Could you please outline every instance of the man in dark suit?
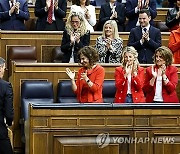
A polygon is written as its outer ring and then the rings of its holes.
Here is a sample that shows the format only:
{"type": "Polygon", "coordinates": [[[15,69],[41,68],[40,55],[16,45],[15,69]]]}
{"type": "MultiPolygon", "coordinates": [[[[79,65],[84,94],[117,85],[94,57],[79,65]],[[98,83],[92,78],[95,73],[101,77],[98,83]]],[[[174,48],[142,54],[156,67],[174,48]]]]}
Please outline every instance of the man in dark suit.
{"type": "Polygon", "coordinates": [[[36,0],[35,7],[35,16],[38,17],[36,24],[36,30],[45,30],[54,31],[59,30],[57,31],[62,31],[64,30],[65,22],[64,24],[63,18],[65,18],[66,14],[67,6],[67,4],[66,0],[52,0],[52,3],[51,0],[36,0]],[[51,14],[51,21],[49,21],[49,14],[51,14]]]}
{"type": "Polygon", "coordinates": [[[128,46],[133,46],[138,52],[138,59],[140,63],[144,63],[146,64],[153,63],[153,58],[152,58],[156,49],[161,46],[161,34],[160,30],[150,25],[149,23],[151,19],[150,13],[149,10],[144,9],[139,12],[139,20],[140,26],[137,27],[132,29],[130,33],[128,42],[128,46]]]}
{"type": "Polygon", "coordinates": [[[118,30],[119,32],[123,32],[124,31],[125,15],[125,9],[124,5],[118,2],[115,1],[117,0],[110,0],[110,2],[108,2],[105,4],[101,6],[99,20],[98,26],[98,30],[101,30],[102,31],[104,23],[108,20],[114,20],[116,21],[118,26],[118,30]]]}
{"type": "Polygon", "coordinates": [[[133,28],[140,25],[137,24],[139,24],[138,20],[139,12],[141,9],[147,9],[149,10],[151,14],[151,18],[152,20],[150,22],[151,25],[154,25],[153,19],[157,16],[156,5],[156,1],[154,0],[127,0],[126,5],[126,16],[128,19],[128,21],[126,27],[126,31],[130,31],[133,28]]]}
{"type": "Polygon", "coordinates": [[[5,68],[5,61],[4,59],[0,57],[0,154],[13,154],[13,152],[11,144],[8,136],[8,132],[7,127],[12,125],[13,118],[14,114],[13,107],[13,94],[12,87],[10,83],[5,81],[2,79],[4,74],[5,68]]]}
{"type": "Polygon", "coordinates": [[[27,2],[26,0],[16,0],[18,1],[12,0],[0,0],[0,29],[5,30],[25,30],[25,27],[24,20],[28,20],[30,15],[29,14],[27,2]]]}

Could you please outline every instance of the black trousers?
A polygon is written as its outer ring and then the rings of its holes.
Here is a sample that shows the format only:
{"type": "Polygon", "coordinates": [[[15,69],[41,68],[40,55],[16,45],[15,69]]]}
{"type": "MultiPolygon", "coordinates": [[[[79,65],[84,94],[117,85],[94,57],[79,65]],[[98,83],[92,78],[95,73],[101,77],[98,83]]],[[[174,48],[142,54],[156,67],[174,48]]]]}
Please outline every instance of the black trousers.
{"type": "Polygon", "coordinates": [[[0,154],[13,154],[13,151],[10,140],[9,138],[5,139],[0,139],[0,154]]]}

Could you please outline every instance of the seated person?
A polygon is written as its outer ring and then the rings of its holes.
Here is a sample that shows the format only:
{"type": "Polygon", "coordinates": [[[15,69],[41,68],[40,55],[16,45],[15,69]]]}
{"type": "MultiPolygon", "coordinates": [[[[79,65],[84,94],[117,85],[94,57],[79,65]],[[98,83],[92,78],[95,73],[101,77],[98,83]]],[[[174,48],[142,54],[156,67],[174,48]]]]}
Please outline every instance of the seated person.
{"type": "Polygon", "coordinates": [[[145,83],[143,89],[145,93],[146,97],[146,102],[148,102],[171,103],[179,102],[176,92],[176,87],[178,83],[178,76],[177,71],[178,71],[176,67],[171,65],[172,63],[172,53],[170,49],[164,46],[162,46],[155,50],[154,61],[155,65],[153,65],[147,68],[146,71],[145,83]]]}
{"type": "Polygon", "coordinates": [[[144,94],[142,88],[143,88],[144,74],[144,68],[139,66],[138,58],[138,54],[134,47],[130,46],[128,46],[124,48],[122,56],[122,66],[116,68],[115,73],[115,82],[116,88],[115,101],[113,102],[118,103],[140,103],[145,102],[145,99],[144,94]]]}
{"type": "Polygon", "coordinates": [[[80,13],[72,12],[70,12],[69,16],[66,23],[66,28],[63,33],[63,36],[61,44],[61,49],[64,54],[64,56],[62,62],[67,63],[71,63],[78,62],[77,59],[77,53],[82,47],[87,46],[89,45],[90,41],[90,33],[87,29],[85,23],[84,15],[80,13]]]}
{"type": "Polygon", "coordinates": [[[169,39],[169,44],[168,46],[171,50],[173,54],[174,62],[176,64],[180,64],[180,25],[179,23],[179,28],[176,30],[171,31],[169,39]]]}
{"type": "Polygon", "coordinates": [[[110,2],[108,2],[101,6],[99,20],[98,26],[98,30],[102,31],[103,26],[106,21],[108,20],[112,20],[116,21],[118,26],[118,30],[119,32],[123,32],[124,31],[125,15],[125,8],[123,4],[118,2],[115,1],[117,0],[110,0],[110,2]]]}
{"type": "Polygon", "coordinates": [[[0,0],[0,29],[3,30],[26,30],[25,26],[24,21],[29,19],[30,15],[29,14],[27,1],[25,0],[19,0],[16,2],[12,0],[0,0]]]}
{"type": "Polygon", "coordinates": [[[180,0],[177,0],[177,2],[174,8],[169,9],[167,13],[166,20],[166,26],[171,30],[169,31],[175,30],[179,27],[180,17],[180,0]]]}
{"type": "Polygon", "coordinates": [[[139,12],[139,20],[140,26],[137,27],[132,29],[130,33],[128,42],[128,46],[134,46],[138,53],[138,59],[140,63],[143,63],[148,64],[153,63],[153,58],[154,52],[157,48],[161,46],[161,34],[160,30],[150,25],[149,21],[150,23],[151,18],[149,10],[143,9],[139,12]]]}
{"type": "Polygon", "coordinates": [[[76,82],[75,81],[75,71],[73,72],[68,68],[66,68],[66,72],[69,77],[71,80],[72,84],[72,88],[75,93],[76,93],[78,101],[82,103],[89,102],[87,103],[92,103],[94,102],[99,103],[103,102],[102,91],[104,78],[105,74],[104,69],[103,67],[97,64],[98,60],[98,54],[96,50],[93,47],[87,46],[83,48],[78,52],[78,58],[79,62],[82,66],[83,67],[79,69],[76,82]]]}
{"type": "Polygon", "coordinates": [[[94,30],[93,26],[95,26],[96,22],[96,18],[95,7],[91,5],[90,4],[89,6],[90,2],[89,0],[77,0],[75,4],[76,5],[72,5],[70,11],[73,12],[81,12],[83,15],[85,19],[85,23],[87,28],[90,32],[94,32],[94,30]]]}
{"type": "Polygon", "coordinates": [[[118,32],[117,25],[116,21],[112,20],[107,20],[109,21],[106,21],[103,27],[103,29],[102,36],[100,36],[96,39],[96,43],[95,48],[97,49],[99,56],[99,62],[102,63],[120,63],[120,60],[123,47],[123,41],[119,36],[118,32]]]}
{"type": "Polygon", "coordinates": [[[154,0],[127,0],[126,5],[126,16],[128,19],[128,21],[126,27],[126,31],[131,31],[131,29],[137,27],[135,26],[139,26],[139,20],[138,22],[139,15],[139,11],[143,9],[148,9],[150,13],[151,17],[150,24],[153,25],[154,25],[153,19],[157,16],[156,3],[156,1],[154,0]]]}
{"type": "Polygon", "coordinates": [[[65,18],[66,14],[67,7],[67,3],[66,0],[51,0],[53,1],[47,0],[36,0],[35,7],[35,16],[38,17],[36,24],[36,30],[56,31],[63,31],[65,23],[64,24],[63,18],[65,18]]]}

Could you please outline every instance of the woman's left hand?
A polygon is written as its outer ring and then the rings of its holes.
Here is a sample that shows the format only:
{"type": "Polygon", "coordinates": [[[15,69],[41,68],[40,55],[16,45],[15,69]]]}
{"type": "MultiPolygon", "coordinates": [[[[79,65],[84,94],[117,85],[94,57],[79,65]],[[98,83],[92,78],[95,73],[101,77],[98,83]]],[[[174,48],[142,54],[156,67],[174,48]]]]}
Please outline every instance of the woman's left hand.
{"type": "Polygon", "coordinates": [[[83,78],[85,81],[88,80],[87,73],[87,69],[85,72],[81,73],[81,79],[80,77],[81,81],[83,78]]]}

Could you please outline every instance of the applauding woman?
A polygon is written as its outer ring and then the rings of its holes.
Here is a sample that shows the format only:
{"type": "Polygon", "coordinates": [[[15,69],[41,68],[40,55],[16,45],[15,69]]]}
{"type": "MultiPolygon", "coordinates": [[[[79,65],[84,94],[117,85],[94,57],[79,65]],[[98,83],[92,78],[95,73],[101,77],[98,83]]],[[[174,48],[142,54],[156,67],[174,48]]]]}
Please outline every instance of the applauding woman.
{"type": "Polygon", "coordinates": [[[82,66],[83,67],[79,69],[76,82],[75,81],[75,70],[73,73],[68,67],[66,70],[67,75],[68,75],[71,80],[72,84],[72,88],[75,93],[76,93],[78,101],[82,103],[87,102],[89,103],[96,102],[96,103],[103,102],[102,92],[102,88],[105,74],[104,69],[104,68],[97,64],[96,63],[98,60],[98,56],[97,52],[93,47],[87,46],[83,48],[78,52],[78,56],[79,62],[82,66]]]}
{"type": "Polygon", "coordinates": [[[78,12],[82,13],[85,19],[85,23],[87,28],[90,32],[94,32],[94,30],[93,26],[95,26],[96,22],[96,18],[95,7],[91,5],[90,4],[90,0],[76,0],[75,3],[75,5],[72,5],[70,11],[73,12],[78,12]]]}
{"type": "Polygon", "coordinates": [[[61,45],[61,49],[64,54],[63,62],[68,63],[72,63],[77,62],[77,52],[83,47],[89,45],[90,41],[90,33],[87,29],[85,24],[85,20],[83,15],[81,13],[71,12],[69,15],[69,16],[66,23],[66,28],[64,32],[63,31],[63,36],[61,45]]]}
{"type": "Polygon", "coordinates": [[[179,102],[176,92],[176,88],[178,81],[177,67],[171,65],[172,63],[172,53],[170,49],[164,46],[162,46],[155,50],[154,61],[155,63],[156,64],[147,68],[146,73],[145,83],[143,88],[146,95],[146,102],[155,102],[159,103],[163,102],[167,103],[171,102],[176,103],[174,102],[179,102]]]}
{"type": "Polygon", "coordinates": [[[115,73],[115,82],[116,88],[115,101],[113,102],[118,103],[138,103],[145,102],[145,100],[142,88],[143,88],[144,74],[144,68],[140,67],[139,65],[138,58],[138,54],[134,47],[130,46],[128,46],[124,48],[122,56],[122,66],[116,68],[115,73]]]}
{"type": "Polygon", "coordinates": [[[102,36],[100,36],[97,38],[95,48],[97,49],[100,59],[99,57],[99,62],[102,63],[120,63],[120,58],[122,53],[123,45],[123,40],[119,37],[118,32],[117,25],[116,21],[112,20],[109,20],[104,24],[102,36]]]}

